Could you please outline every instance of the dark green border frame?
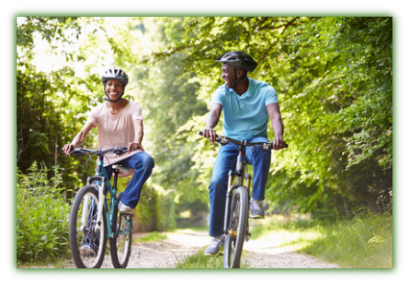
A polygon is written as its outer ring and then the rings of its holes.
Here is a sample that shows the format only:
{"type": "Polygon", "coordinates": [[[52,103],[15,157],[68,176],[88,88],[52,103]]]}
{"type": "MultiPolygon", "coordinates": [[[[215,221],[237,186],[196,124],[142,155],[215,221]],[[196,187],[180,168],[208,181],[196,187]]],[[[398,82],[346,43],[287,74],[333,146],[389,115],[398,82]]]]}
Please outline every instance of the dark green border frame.
{"type": "Polygon", "coordinates": [[[407,277],[408,261],[408,247],[405,239],[408,235],[407,212],[404,204],[408,199],[408,190],[404,185],[405,163],[409,158],[405,140],[408,136],[405,127],[408,119],[406,107],[409,102],[405,85],[407,75],[408,57],[404,55],[409,51],[408,39],[409,23],[408,18],[405,14],[405,1],[360,0],[335,2],[325,0],[259,1],[245,1],[241,0],[226,2],[210,0],[204,1],[169,1],[161,0],[141,2],[125,0],[119,1],[81,1],[75,0],[67,2],[51,1],[33,1],[21,0],[12,4],[3,5],[0,19],[2,28],[1,53],[1,73],[2,83],[1,124],[5,130],[1,143],[5,159],[0,165],[2,176],[6,178],[2,188],[3,202],[1,213],[6,225],[3,229],[1,237],[1,264],[2,278],[5,282],[53,284],[74,284],[94,282],[160,283],[158,282],[183,284],[196,283],[260,283],[302,284],[306,283],[321,284],[401,284],[407,277]],[[394,188],[394,216],[393,269],[268,269],[232,270],[196,269],[177,270],[173,269],[139,269],[122,271],[96,270],[92,271],[61,269],[16,269],[15,208],[16,170],[15,166],[16,114],[16,59],[16,16],[357,16],[393,16],[394,103],[394,142],[393,146],[394,156],[393,182],[394,188]]]}

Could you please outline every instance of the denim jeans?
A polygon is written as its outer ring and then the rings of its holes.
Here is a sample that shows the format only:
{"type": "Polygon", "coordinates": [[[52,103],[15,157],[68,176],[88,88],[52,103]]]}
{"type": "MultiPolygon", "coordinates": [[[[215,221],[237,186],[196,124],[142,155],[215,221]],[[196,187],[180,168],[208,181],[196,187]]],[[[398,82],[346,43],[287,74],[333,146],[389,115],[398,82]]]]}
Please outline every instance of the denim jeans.
{"type": "MultiPolygon", "coordinates": [[[[139,152],[134,155],[116,163],[129,168],[135,169],[135,171],[123,194],[121,198],[121,202],[127,206],[133,208],[135,208],[138,204],[142,188],[144,184],[150,176],[154,167],[154,161],[152,157],[148,154],[144,152],[139,152]]],[[[110,179],[112,175],[112,165],[104,167],[106,174],[110,179]]]]}
{"type": "MultiPolygon", "coordinates": [[[[209,235],[213,237],[219,236],[223,234],[223,230],[226,198],[228,179],[228,173],[230,170],[235,171],[237,158],[239,152],[237,147],[229,144],[220,147],[214,166],[211,181],[209,187],[210,216],[209,219],[209,235]]],[[[271,151],[263,151],[258,147],[247,147],[245,156],[248,164],[253,165],[252,190],[252,197],[257,200],[264,201],[265,188],[267,181],[271,159],[271,151]]],[[[255,137],[247,142],[268,142],[268,139],[261,137],[255,137]]]]}

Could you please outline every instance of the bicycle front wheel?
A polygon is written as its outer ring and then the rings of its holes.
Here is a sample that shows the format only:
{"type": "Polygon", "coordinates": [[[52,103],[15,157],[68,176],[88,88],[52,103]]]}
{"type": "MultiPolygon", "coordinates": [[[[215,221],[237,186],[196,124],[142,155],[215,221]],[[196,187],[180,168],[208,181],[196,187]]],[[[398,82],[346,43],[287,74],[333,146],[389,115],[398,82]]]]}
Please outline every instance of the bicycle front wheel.
{"type": "Polygon", "coordinates": [[[245,186],[241,186],[237,188],[237,189],[232,198],[232,201],[230,205],[230,218],[228,222],[228,232],[225,237],[224,258],[224,268],[240,268],[240,260],[244,243],[248,220],[248,191],[245,186]]]}
{"type": "Polygon", "coordinates": [[[95,186],[88,185],[81,188],[75,196],[71,210],[69,224],[69,240],[73,259],[77,268],[100,268],[104,259],[106,247],[106,237],[107,235],[105,210],[103,208],[101,221],[99,229],[97,226],[98,202],[98,192],[95,186]]]}
{"type": "MultiPolygon", "coordinates": [[[[111,256],[112,263],[115,268],[126,268],[130,257],[131,252],[132,238],[132,221],[131,216],[121,214],[118,210],[118,204],[114,206],[113,226],[114,236],[109,240],[110,244],[110,248],[111,256]]],[[[117,198],[119,202],[123,192],[120,192],[117,198]]]]}

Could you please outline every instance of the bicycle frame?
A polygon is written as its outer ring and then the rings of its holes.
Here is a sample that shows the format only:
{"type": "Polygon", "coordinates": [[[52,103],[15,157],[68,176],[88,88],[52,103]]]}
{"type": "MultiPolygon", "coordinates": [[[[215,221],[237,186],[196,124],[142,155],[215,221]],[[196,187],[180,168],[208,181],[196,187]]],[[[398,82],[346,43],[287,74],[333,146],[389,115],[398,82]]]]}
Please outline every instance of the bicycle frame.
{"type": "MultiPolygon", "coordinates": [[[[97,186],[99,195],[98,200],[98,207],[97,222],[96,229],[100,229],[101,221],[104,208],[105,209],[107,225],[107,237],[112,238],[115,234],[112,229],[112,227],[114,216],[114,206],[117,202],[116,196],[117,188],[117,181],[118,177],[114,169],[114,183],[112,187],[110,183],[107,175],[103,166],[103,157],[99,157],[96,171],[95,176],[89,177],[88,176],[87,183],[89,185],[97,186]],[[105,198],[109,190],[111,197],[110,207],[108,212],[108,207],[107,202],[105,198]],[[96,185],[91,183],[96,183],[96,185]]],[[[84,208],[82,215],[82,224],[85,224],[86,215],[85,210],[85,203],[84,208]]]]}

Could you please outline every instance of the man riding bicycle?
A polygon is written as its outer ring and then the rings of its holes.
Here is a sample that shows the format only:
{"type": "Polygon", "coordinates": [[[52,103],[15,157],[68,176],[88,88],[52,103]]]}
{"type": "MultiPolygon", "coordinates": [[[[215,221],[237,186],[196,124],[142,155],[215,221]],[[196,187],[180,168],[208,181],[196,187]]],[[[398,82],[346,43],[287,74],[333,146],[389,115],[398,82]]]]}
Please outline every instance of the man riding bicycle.
{"type": "Polygon", "coordinates": [[[104,86],[105,95],[103,99],[107,102],[96,107],[91,111],[87,121],[81,130],[75,137],[71,143],[65,145],[63,150],[66,155],[70,155],[70,151],[84,142],[86,137],[92,128],[98,127],[98,149],[105,149],[124,146],[128,145],[128,152],[122,155],[117,155],[113,153],[106,154],[104,160],[104,168],[108,177],[113,176],[112,164],[119,164],[129,168],[134,169],[134,173],[122,196],[118,206],[119,211],[125,213],[132,213],[133,209],[137,206],[141,193],[142,187],[151,174],[154,166],[154,161],[152,157],[144,151],[141,143],[144,135],[143,128],[143,119],[141,111],[141,107],[138,103],[126,100],[122,97],[129,80],[127,74],[122,70],[116,67],[106,69],[101,79],[104,86]]]}
{"type": "MultiPolygon", "coordinates": [[[[222,55],[215,61],[223,63],[221,76],[226,83],[221,86],[213,93],[207,122],[203,134],[213,144],[216,139],[216,133],[214,129],[218,123],[222,110],[224,114],[223,121],[223,135],[240,141],[245,140],[251,142],[268,142],[267,135],[267,124],[269,118],[276,137],[273,141],[275,151],[284,148],[285,144],[283,137],[283,125],[278,103],[276,90],[268,84],[248,77],[247,73],[253,71],[257,65],[256,61],[244,52],[234,51],[222,55]]],[[[220,147],[214,166],[211,181],[209,187],[210,216],[209,223],[209,234],[213,239],[205,251],[205,255],[211,256],[218,255],[220,249],[224,243],[223,227],[228,179],[228,172],[235,169],[238,151],[233,145],[226,145],[220,147]]],[[[253,193],[250,202],[250,218],[263,219],[265,214],[262,208],[271,159],[271,152],[254,147],[246,153],[246,159],[253,167],[253,193]]]]}

